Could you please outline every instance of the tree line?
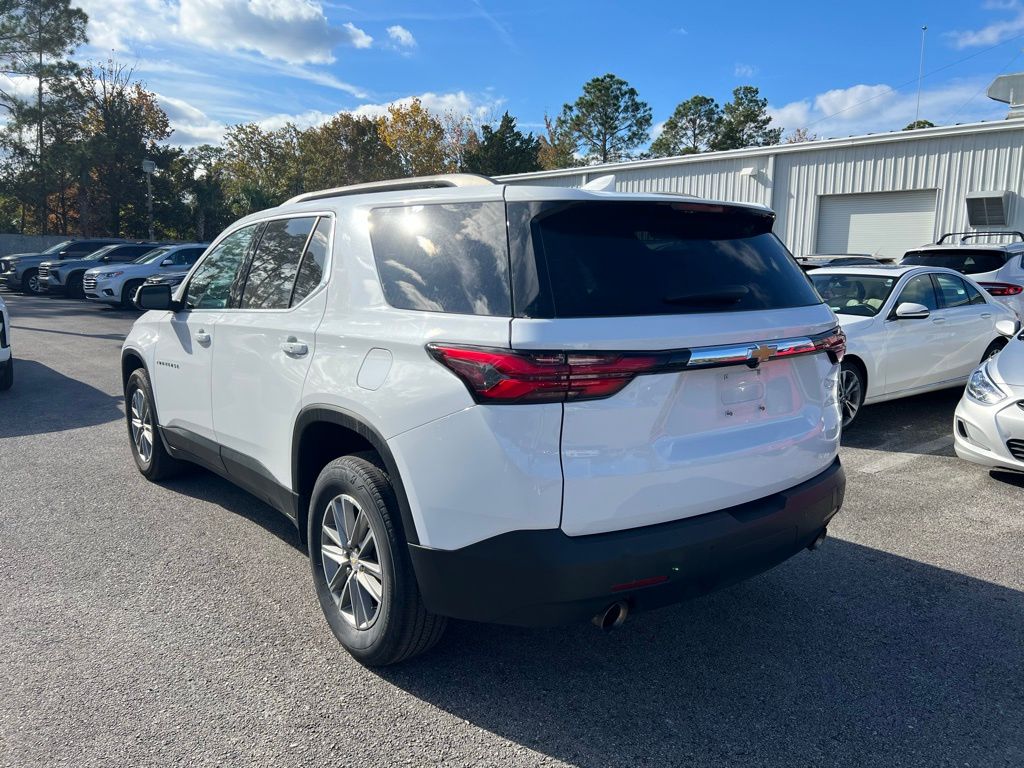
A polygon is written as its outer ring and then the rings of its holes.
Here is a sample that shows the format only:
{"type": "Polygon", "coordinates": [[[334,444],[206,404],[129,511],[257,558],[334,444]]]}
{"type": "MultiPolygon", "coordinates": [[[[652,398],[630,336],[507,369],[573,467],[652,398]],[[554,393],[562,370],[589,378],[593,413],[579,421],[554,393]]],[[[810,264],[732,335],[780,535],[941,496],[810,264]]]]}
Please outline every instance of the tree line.
{"type": "MultiPolygon", "coordinates": [[[[730,102],[720,105],[711,97],[697,94],[679,104],[650,144],[653,111],[632,86],[612,73],[585,82],[580,96],[555,115],[545,115],[543,130],[535,134],[521,130],[509,112],[482,123],[464,114],[431,112],[417,99],[392,105],[378,118],[340,112],[322,124],[304,128],[291,123],[275,130],[253,122],[229,127],[221,144],[186,148],[173,145],[171,126],[155,95],[125,66],[113,60],[91,65],[76,64],[71,56],[86,40],[87,15],[67,0],[0,0],[0,71],[14,82],[33,86],[0,93],[0,231],[71,235],[140,237],[147,232],[146,182],[141,161],[153,160],[159,170],[152,178],[155,236],[162,239],[207,240],[236,218],[272,206],[305,191],[398,177],[449,172],[467,172],[493,175],[780,143],[784,129],[772,126],[766,101],[752,85],[735,88],[730,102]]],[[[790,138],[805,140],[816,138],[799,129],[790,138]]]]}

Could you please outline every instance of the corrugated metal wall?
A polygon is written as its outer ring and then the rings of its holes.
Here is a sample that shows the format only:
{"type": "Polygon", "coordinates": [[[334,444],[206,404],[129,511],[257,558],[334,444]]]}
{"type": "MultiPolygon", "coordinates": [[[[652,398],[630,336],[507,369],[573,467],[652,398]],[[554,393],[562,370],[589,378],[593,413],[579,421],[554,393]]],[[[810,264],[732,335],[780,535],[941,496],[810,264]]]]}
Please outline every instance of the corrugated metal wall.
{"type": "Polygon", "coordinates": [[[947,136],[885,136],[825,144],[820,150],[802,146],[798,151],[747,153],[739,157],[719,157],[662,164],[643,163],[630,167],[573,169],[557,176],[507,177],[509,183],[575,187],[608,172],[615,172],[617,190],[636,192],[669,191],[722,200],[763,203],[774,208],[778,215],[776,231],[797,256],[814,251],[819,199],[823,195],[933,189],[937,191],[936,236],[943,232],[967,229],[965,194],[974,191],[1010,190],[1015,193],[1009,211],[1008,228],[1024,229],[1024,121],[1016,128],[1004,124],[984,124],[975,129],[951,129],[947,136]]]}

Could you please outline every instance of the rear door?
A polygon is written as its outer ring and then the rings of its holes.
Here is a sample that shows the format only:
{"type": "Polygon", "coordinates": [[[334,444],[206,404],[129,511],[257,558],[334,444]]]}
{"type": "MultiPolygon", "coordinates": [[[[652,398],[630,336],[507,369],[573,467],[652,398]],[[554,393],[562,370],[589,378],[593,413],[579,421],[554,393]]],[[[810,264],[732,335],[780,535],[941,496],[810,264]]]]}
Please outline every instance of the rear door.
{"type": "MultiPolygon", "coordinates": [[[[564,406],[561,447],[564,482],[562,529],[573,536],[654,524],[709,512],[767,496],[802,482],[825,469],[835,459],[840,427],[832,386],[837,369],[834,356],[814,346],[838,324],[771,230],[773,216],[767,211],[686,202],[654,203],[608,201],[509,205],[516,318],[512,322],[511,339],[514,350],[565,351],[570,370],[609,366],[621,373],[631,365],[647,365],[641,352],[656,351],[657,365],[609,396],[600,392],[592,400],[569,393],[564,406]]],[[[593,384],[595,374],[581,373],[580,389],[593,384]]]]}
{"type": "Polygon", "coordinates": [[[221,314],[217,326],[217,348],[213,364],[212,397],[215,430],[229,472],[243,475],[238,478],[244,485],[250,472],[290,488],[292,430],[301,402],[302,389],[314,350],[316,331],[324,312],[327,293],[321,282],[331,238],[333,217],[307,214],[266,221],[253,254],[237,307],[221,314]]]}
{"type": "Polygon", "coordinates": [[[994,338],[991,308],[976,289],[958,276],[946,273],[934,273],[934,277],[942,309],[940,314],[945,318],[946,345],[944,363],[946,378],[966,377],[978,364],[985,350],[994,338]]]}

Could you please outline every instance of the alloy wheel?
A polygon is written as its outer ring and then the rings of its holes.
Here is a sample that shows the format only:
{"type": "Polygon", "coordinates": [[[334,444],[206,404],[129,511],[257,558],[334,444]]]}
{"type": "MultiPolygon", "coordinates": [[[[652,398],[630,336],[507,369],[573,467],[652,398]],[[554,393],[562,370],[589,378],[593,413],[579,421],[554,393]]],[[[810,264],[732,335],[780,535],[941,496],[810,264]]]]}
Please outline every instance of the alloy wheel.
{"type": "Polygon", "coordinates": [[[859,378],[853,370],[842,370],[839,385],[839,396],[843,422],[843,426],[847,426],[853,421],[861,406],[862,398],[862,386],[859,378]]]}
{"type": "Polygon", "coordinates": [[[27,280],[27,286],[30,293],[35,294],[40,293],[39,286],[39,279],[37,274],[33,273],[27,280]]]}
{"type": "Polygon", "coordinates": [[[328,588],[341,615],[348,624],[358,630],[367,630],[373,625],[380,613],[386,586],[376,538],[366,513],[352,496],[343,493],[330,501],[325,512],[321,535],[321,559],[328,588]]]}
{"type": "Polygon", "coordinates": [[[151,460],[153,453],[153,423],[152,412],[145,393],[142,389],[137,389],[132,393],[131,406],[131,430],[133,442],[138,455],[143,462],[147,463],[151,460]]]}

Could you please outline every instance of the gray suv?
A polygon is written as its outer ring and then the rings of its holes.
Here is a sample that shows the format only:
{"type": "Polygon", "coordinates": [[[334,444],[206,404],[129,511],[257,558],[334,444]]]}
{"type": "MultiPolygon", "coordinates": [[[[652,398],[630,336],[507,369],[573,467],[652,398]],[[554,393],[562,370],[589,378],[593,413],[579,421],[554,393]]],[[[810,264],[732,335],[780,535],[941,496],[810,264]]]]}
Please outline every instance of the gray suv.
{"type": "Polygon", "coordinates": [[[85,270],[107,263],[130,263],[158,247],[160,243],[117,243],[97,250],[81,258],[58,261],[43,261],[38,268],[38,284],[41,292],[64,292],[69,298],[86,298],[83,285],[85,270]]]}
{"type": "Polygon", "coordinates": [[[125,243],[124,239],[107,238],[103,239],[84,239],[63,241],[42,252],[13,254],[0,258],[0,278],[9,288],[32,294],[39,294],[45,291],[38,278],[40,264],[45,261],[54,262],[84,258],[100,249],[113,244],[125,243]]]}

